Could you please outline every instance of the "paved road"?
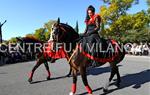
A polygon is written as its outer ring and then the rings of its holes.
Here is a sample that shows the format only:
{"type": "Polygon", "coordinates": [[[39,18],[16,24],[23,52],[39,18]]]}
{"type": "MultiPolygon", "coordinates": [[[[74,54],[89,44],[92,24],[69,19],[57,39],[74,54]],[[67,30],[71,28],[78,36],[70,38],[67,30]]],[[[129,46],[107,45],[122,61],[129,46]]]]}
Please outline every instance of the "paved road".
{"type": "MultiPolygon", "coordinates": [[[[72,82],[72,78],[68,78],[62,77],[67,74],[69,69],[68,64],[67,64],[65,59],[60,59],[62,60],[58,60],[55,64],[50,64],[49,63],[52,74],[52,80],[47,81],[45,80],[47,75],[44,65],[41,65],[41,67],[37,69],[37,70],[34,77],[34,84],[29,84],[27,81],[27,73],[31,70],[35,63],[35,61],[29,62],[19,63],[0,67],[0,95],[67,95],[70,91],[72,82]]],[[[108,95],[150,95],[150,57],[148,57],[126,56],[124,60],[120,63],[120,70],[122,81],[120,89],[116,89],[118,88],[114,85],[109,86],[110,93],[109,91],[108,95]]],[[[105,64],[104,66],[97,68],[90,69],[88,77],[89,83],[94,91],[93,94],[96,95],[101,95],[103,94],[102,87],[105,83],[108,78],[109,78],[109,70],[110,72],[109,64],[105,64]]],[[[78,77],[78,84],[77,95],[85,95],[87,94],[80,77],[78,77]]],[[[114,81],[112,81],[112,84],[114,84],[114,81]]]]}

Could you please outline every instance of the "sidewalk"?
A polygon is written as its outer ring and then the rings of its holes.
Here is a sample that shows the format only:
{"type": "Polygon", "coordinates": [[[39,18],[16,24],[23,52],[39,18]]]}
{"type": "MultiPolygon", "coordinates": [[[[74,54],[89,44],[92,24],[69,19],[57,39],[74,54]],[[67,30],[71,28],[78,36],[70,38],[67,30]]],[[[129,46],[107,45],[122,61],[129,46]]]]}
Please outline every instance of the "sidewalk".
{"type": "Polygon", "coordinates": [[[150,55],[146,56],[142,56],[136,55],[138,56],[134,55],[126,54],[126,57],[130,57],[139,58],[150,58],[150,55]]]}

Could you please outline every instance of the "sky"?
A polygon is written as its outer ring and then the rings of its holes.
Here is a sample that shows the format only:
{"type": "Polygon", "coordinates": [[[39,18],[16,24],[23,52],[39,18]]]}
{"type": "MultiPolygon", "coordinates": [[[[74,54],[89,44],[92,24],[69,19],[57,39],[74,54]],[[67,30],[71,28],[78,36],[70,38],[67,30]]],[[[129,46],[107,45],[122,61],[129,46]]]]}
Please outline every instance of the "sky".
{"type": "MultiPolygon", "coordinates": [[[[99,7],[105,4],[101,1],[103,0],[0,0],[0,22],[4,22],[6,19],[7,21],[2,28],[3,39],[6,40],[10,39],[11,37],[24,36],[27,34],[32,33],[37,29],[43,27],[44,23],[48,22],[50,20],[57,20],[57,19],[59,16],[62,23],[66,23],[66,22],[73,27],[75,27],[76,23],[77,20],[79,24],[79,28],[80,32],[84,31],[85,25],[84,21],[86,14],[86,10],[89,5],[93,5],[96,9],[96,12],[99,13],[99,7]]],[[[146,0],[139,0],[139,4],[137,5],[133,5],[133,7],[127,12],[131,13],[135,13],[142,10],[147,10],[148,8],[147,3],[146,5],[146,0]]]]}

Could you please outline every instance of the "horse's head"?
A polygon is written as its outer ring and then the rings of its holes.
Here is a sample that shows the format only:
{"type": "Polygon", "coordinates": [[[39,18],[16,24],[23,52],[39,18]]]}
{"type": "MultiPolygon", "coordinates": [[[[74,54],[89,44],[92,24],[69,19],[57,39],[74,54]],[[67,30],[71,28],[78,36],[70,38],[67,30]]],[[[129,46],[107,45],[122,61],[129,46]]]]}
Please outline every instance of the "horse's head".
{"type": "MultiPolygon", "coordinates": [[[[79,37],[79,34],[76,32],[75,31],[72,27],[66,24],[62,23],[60,23],[60,19],[58,18],[57,22],[52,26],[52,30],[51,37],[53,38],[53,42],[56,43],[65,43],[66,46],[65,47],[66,50],[70,50],[70,46],[73,48],[75,48],[76,42],[75,43],[76,39],[80,38],[79,37]]],[[[52,44],[54,45],[56,44],[52,44]]],[[[53,46],[55,47],[57,46],[53,46]]]]}
{"type": "Polygon", "coordinates": [[[60,20],[59,17],[57,21],[54,25],[53,23],[52,30],[52,36],[54,41],[59,42],[63,42],[63,40],[66,34],[65,35],[66,29],[65,31],[64,27],[62,27],[61,23],[60,25],[60,20]]]}

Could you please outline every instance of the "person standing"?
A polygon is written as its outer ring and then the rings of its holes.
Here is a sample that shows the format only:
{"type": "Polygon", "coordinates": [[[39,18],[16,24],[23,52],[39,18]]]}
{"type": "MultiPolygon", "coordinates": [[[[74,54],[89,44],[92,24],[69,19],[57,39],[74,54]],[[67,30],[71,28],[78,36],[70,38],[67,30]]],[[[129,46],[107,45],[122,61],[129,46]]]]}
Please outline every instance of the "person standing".
{"type": "Polygon", "coordinates": [[[6,19],[1,25],[1,21],[0,24],[0,43],[2,43],[2,26],[6,23],[6,19]]]}

